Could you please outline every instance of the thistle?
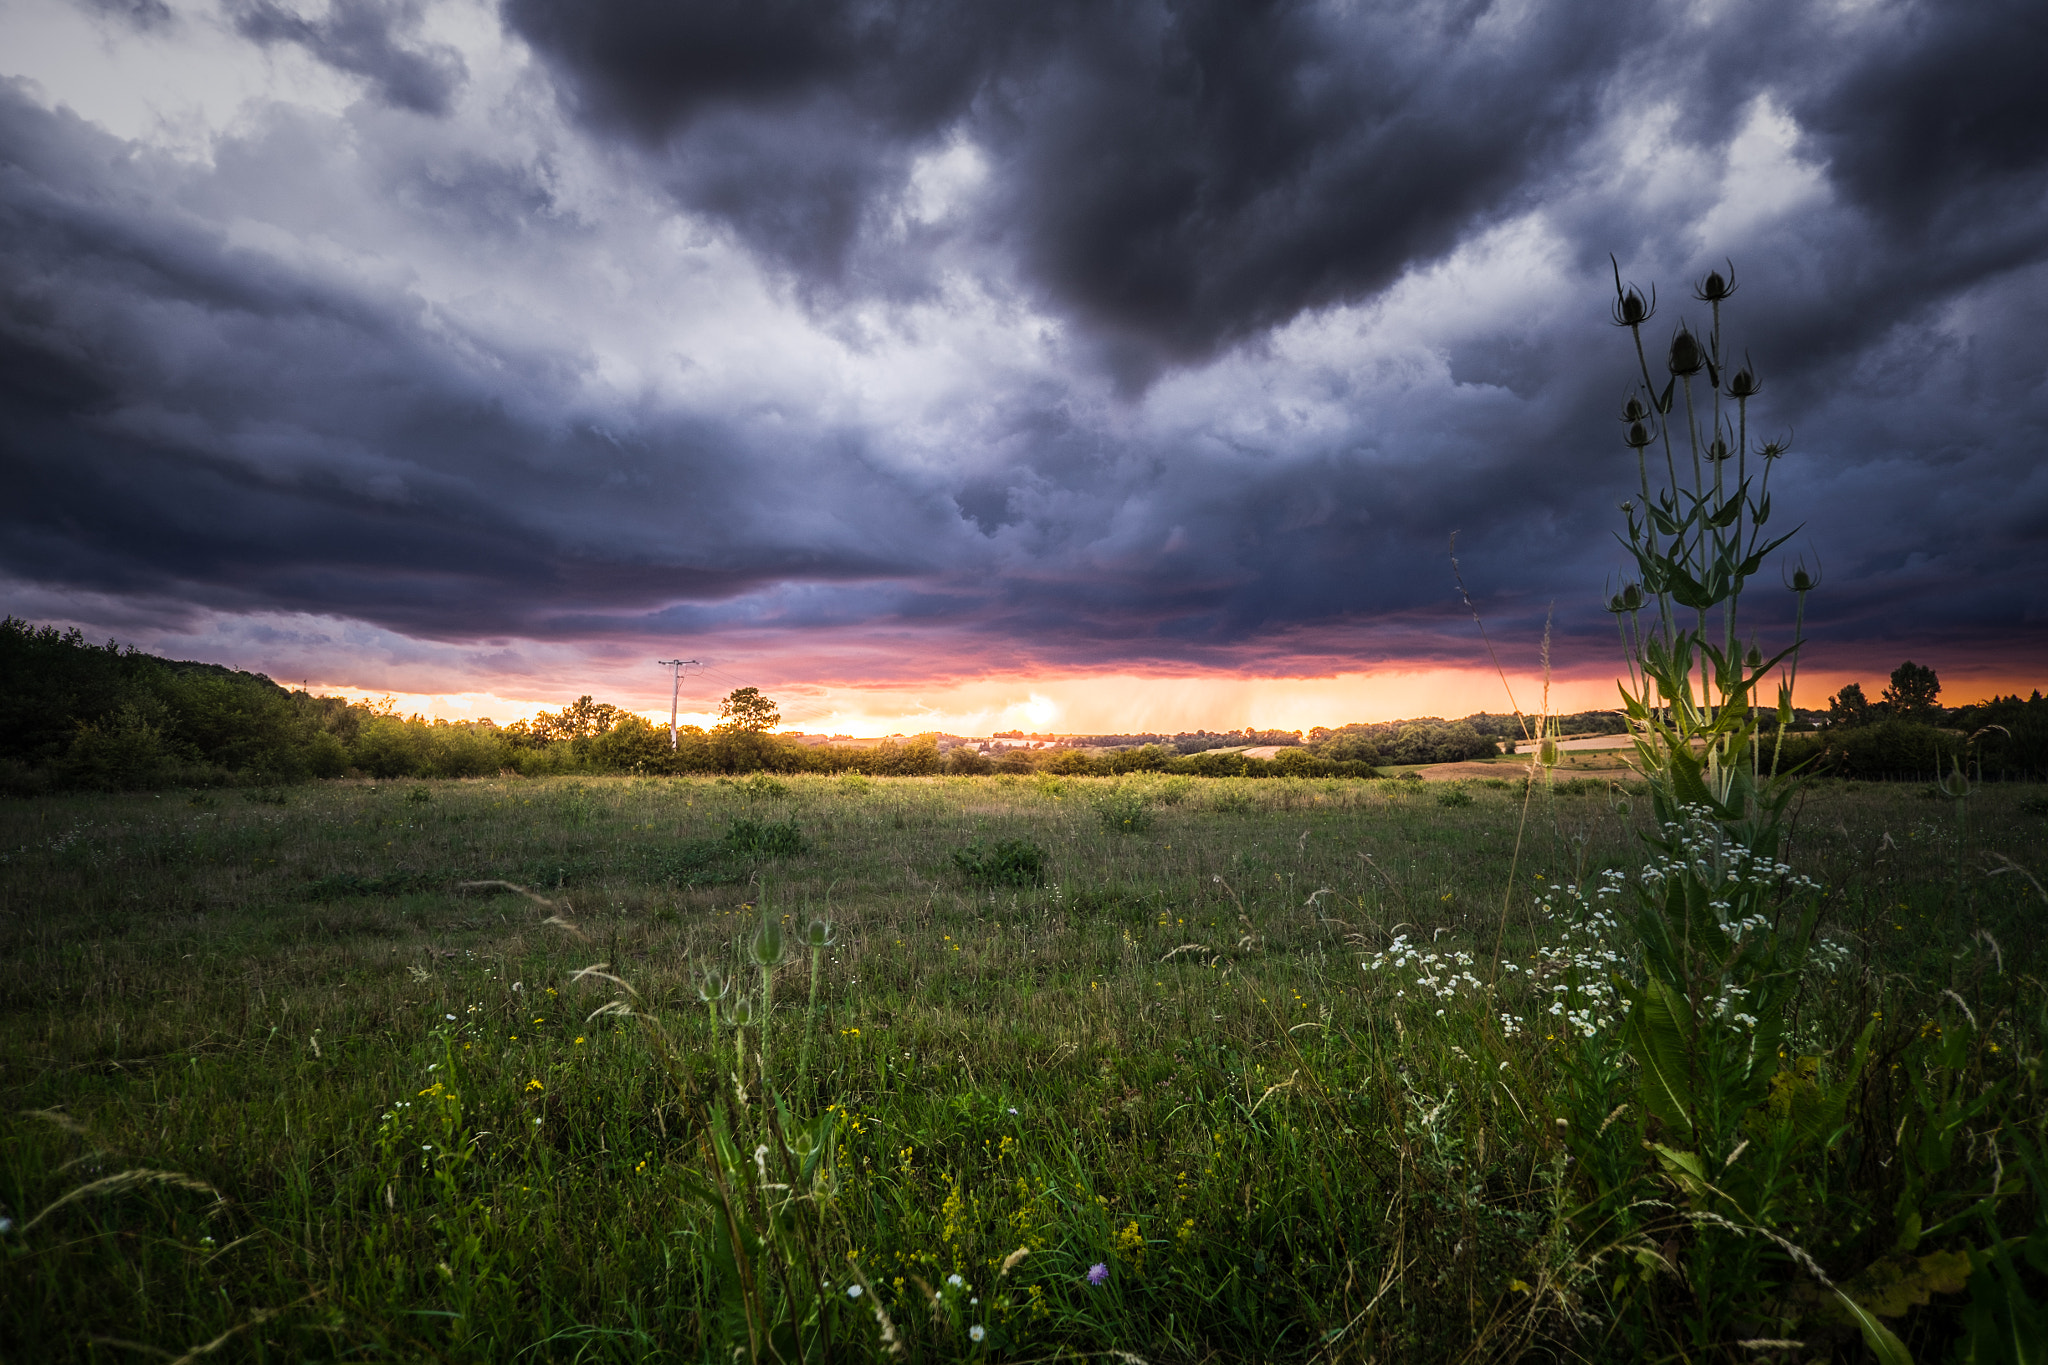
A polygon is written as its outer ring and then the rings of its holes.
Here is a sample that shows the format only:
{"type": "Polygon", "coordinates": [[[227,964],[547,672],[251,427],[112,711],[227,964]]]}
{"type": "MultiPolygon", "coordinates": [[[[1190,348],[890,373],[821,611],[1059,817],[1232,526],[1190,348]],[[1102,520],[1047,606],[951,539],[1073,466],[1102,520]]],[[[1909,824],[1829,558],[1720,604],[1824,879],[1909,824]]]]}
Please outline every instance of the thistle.
{"type": "Polygon", "coordinates": [[[730,993],[733,985],[732,977],[720,970],[706,967],[696,972],[695,987],[699,1000],[706,1004],[710,1023],[712,1046],[716,1048],[719,1036],[719,1018],[718,1003],[730,993]]]}
{"type": "Polygon", "coordinates": [[[838,943],[829,919],[813,918],[805,928],[801,941],[810,951],[810,984],[805,1039],[799,1073],[800,1081],[807,1076],[811,1044],[815,1029],[816,1002],[823,952],[838,943]]]}
{"type": "MultiPolygon", "coordinates": [[[[744,996],[735,998],[726,1008],[725,1017],[735,1032],[735,1063],[734,1080],[736,1092],[741,1103],[745,1103],[745,1090],[744,1037],[746,1028],[756,1023],[756,1015],[752,1001],[744,996]]],[[[765,1036],[765,1019],[763,1030],[765,1036]]]]}
{"type": "Polygon", "coordinates": [[[760,898],[761,906],[761,921],[750,947],[750,955],[760,971],[762,982],[761,996],[760,1049],[762,1077],[765,1086],[770,1074],[771,1045],[770,1038],[773,1003],[774,970],[784,962],[786,944],[783,930],[770,905],[766,882],[764,877],[760,898]]]}

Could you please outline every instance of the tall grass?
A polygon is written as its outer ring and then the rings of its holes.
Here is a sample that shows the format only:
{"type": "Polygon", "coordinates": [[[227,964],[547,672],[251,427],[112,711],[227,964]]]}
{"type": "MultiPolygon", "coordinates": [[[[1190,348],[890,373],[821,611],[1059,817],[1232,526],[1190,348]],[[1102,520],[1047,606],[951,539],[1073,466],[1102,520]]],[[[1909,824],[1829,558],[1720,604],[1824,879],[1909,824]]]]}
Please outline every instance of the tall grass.
{"type": "MultiPolygon", "coordinates": [[[[1117,1349],[1156,1359],[1623,1357],[1669,1351],[1702,1284],[1677,1221],[1588,1227],[1585,1180],[1662,1179],[1646,1197],[1684,1207],[1686,1173],[1645,1176],[1633,1075],[1586,1068],[1582,1039],[1547,1014],[1556,933],[1539,900],[1642,865],[1648,802],[1605,783],[1538,788],[1503,955],[1526,969],[1441,988],[1492,947],[1523,790],[1475,783],[1464,806],[1398,781],[787,778],[774,794],[707,780],[496,781],[316,786],[276,804],[186,796],[65,798],[0,806],[0,1215],[0,1357],[141,1360],[215,1343],[214,1359],[723,1360],[749,1339],[736,1245],[759,1276],[812,1256],[818,1285],[791,1329],[844,1355],[1019,1358],[1117,1349]],[[731,1035],[699,996],[712,971],[763,1004],[751,946],[764,904],[796,943],[822,918],[834,940],[773,967],[773,1015],[748,1027],[736,1097],[731,1035]],[[1043,884],[970,878],[952,855],[1012,839],[1044,849],[1043,884]],[[741,819],[802,830],[798,852],[739,855],[726,838],[741,819]],[[1141,798],[1149,829],[1103,816],[1141,798]]],[[[1957,1227],[2022,1235],[2040,1208],[2025,1175],[2041,1144],[2038,896],[2023,876],[1990,876],[1994,854],[2034,869],[2043,831],[2023,786],[1977,792],[1965,849],[1951,806],[1900,788],[1817,788],[1798,817],[1793,861],[1825,888],[1818,929],[1848,955],[1792,997],[1792,1037],[1868,1039],[1851,1129],[1835,1138],[1832,1185],[1801,1186],[1793,1242],[1840,1285],[1889,1263],[1907,1288],[1890,1330],[1926,1360],[1963,1336],[1990,1261],[1954,1260],[1957,1227]],[[1908,1183],[1923,1240],[1897,1252],[1908,1183]]],[[[1690,1355],[1754,1358],[1735,1333],[1793,1322],[1813,1355],[1860,1340],[1760,1241],[1756,1287],[1690,1355]]]]}

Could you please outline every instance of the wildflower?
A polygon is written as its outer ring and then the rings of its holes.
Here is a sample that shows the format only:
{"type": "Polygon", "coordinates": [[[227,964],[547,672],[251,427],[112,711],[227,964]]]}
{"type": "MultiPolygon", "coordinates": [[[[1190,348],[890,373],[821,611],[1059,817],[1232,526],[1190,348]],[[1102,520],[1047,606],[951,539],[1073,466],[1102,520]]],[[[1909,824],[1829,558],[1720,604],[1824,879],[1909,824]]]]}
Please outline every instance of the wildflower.
{"type": "Polygon", "coordinates": [[[957,1272],[948,1276],[946,1281],[947,1285],[957,1288],[964,1287],[964,1280],[957,1272]]]}
{"type": "Polygon", "coordinates": [[[447,1021],[452,1021],[456,1020],[457,1016],[451,1013],[443,1015],[447,1021]]]}
{"type": "Polygon", "coordinates": [[[979,1324],[975,1324],[969,1328],[969,1336],[971,1341],[978,1343],[982,1341],[986,1335],[985,1327],[979,1324]]]}
{"type": "Polygon", "coordinates": [[[863,1287],[857,1283],[848,1286],[845,1292],[849,1299],[857,1299],[861,1297],[863,1293],[863,1287]]]}
{"type": "Polygon", "coordinates": [[[1086,1279],[1089,1284],[1098,1286],[1106,1282],[1109,1274],[1109,1269],[1106,1263],[1096,1263],[1090,1267],[1086,1275],[1086,1279]]]}
{"type": "Polygon", "coordinates": [[[525,1088],[529,1092],[540,1091],[544,1089],[543,1083],[537,1079],[531,1079],[525,1088]]]}
{"type": "Polygon", "coordinates": [[[579,1036],[574,1039],[574,1045],[582,1045],[586,1040],[584,1036],[579,1036]]]}

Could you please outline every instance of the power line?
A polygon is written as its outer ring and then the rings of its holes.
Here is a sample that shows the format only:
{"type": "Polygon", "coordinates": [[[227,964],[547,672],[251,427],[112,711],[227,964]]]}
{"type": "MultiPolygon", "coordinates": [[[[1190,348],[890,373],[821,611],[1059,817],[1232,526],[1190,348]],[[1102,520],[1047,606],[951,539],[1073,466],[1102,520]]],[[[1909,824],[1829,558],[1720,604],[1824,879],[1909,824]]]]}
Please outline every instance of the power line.
{"type": "MultiPolygon", "coordinates": [[[[778,707],[786,721],[805,721],[828,717],[837,709],[831,705],[814,703],[786,708],[778,707]]],[[[741,688],[757,685],[714,666],[704,663],[695,663],[704,674],[741,688]]]]}

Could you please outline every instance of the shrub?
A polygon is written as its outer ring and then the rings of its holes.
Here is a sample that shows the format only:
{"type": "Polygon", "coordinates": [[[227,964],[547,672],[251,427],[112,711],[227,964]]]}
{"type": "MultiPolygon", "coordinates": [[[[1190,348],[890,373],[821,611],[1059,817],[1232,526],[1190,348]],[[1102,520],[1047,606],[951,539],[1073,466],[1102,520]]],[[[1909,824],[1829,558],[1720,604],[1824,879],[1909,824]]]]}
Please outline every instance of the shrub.
{"type": "Polygon", "coordinates": [[[1043,765],[1043,771],[1057,775],[1093,775],[1103,771],[1104,765],[1098,765],[1095,759],[1083,749],[1062,749],[1043,765]]]}
{"type": "Polygon", "coordinates": [[[1096,802],[1097,814],[1106,828],[1119,833],[1132,834],[1144,832],[1152,826],[1154,817],[1150,801],[1141,793],[1128,788],[1116,788],[1102,795],[1096,802]]]}
{"type": "Polygon", "coordinates": [[[986,886],[1006,885],[1021,886],[1042,884],[1045,876],[1046,851],[1033,841],[1026,839],[1009,839],[987,844],[978,839],[952,852],[951,859],[956,867],[968,880],[986,886]]]}
{"type": "Polygon", "coordinates": [[[750,817],[739,817],[732,821],[724,838],[728,850],[737,855],[750,858],[766,858],[794,856],[805,852],[808,846],[794,818],[778,822],[766,822],[750,817]]]}
{"type": "Polygon", "coordinates": [[[947,774],[968,776],[985,775],[993,771],[993,765],[989,759],[973,749],[962,746],[954,748],[945,756],[944,769],[947,774]]]}

